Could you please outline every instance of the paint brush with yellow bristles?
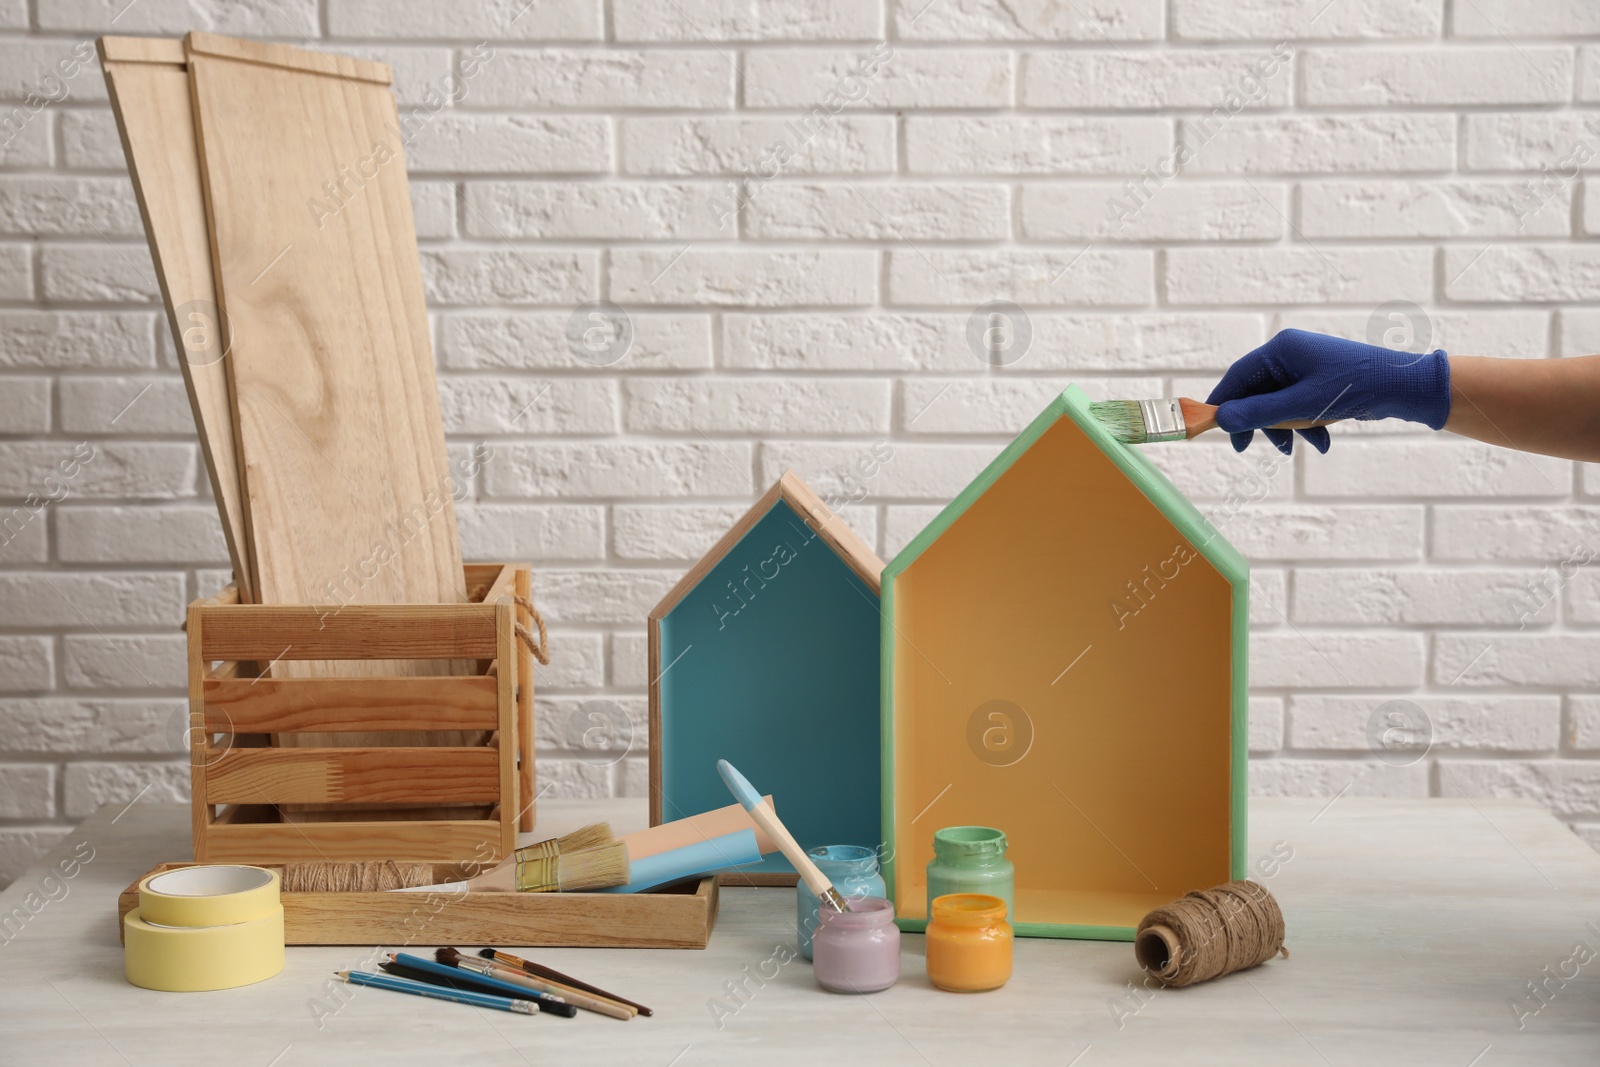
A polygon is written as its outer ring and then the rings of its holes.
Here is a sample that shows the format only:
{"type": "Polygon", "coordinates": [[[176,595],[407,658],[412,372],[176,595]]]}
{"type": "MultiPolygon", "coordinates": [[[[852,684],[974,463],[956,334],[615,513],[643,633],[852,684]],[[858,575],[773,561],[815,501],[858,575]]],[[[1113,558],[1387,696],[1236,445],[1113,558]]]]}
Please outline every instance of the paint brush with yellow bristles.
{"type": "MultiPolygon", "coordinates": [[[[1141,444],[1188,440],[1216,427],[1217,406],[1186,398],[1160,398],[1148,400],[1115,400],[1090,402],[1089,413],[1118,440],[1126,444],[1141,444]]],[[[1297,430],[1326,426],[1337,420],[1296,420],[1276,424],[1268,429],[1297,430]]]]}

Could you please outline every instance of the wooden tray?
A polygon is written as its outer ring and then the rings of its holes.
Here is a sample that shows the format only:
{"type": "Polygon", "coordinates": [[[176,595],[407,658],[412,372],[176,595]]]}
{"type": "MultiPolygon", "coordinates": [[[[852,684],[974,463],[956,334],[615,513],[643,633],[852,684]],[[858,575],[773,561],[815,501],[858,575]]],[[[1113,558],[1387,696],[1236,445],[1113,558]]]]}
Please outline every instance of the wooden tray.
{"type": "MultiPolygon", "coordinates": [[[[642,894],[568,893],[468,893],[464,895],[382,893],[282,893],[287,945],[440,945],[522,947],[706,948],[718,912],[719,892],[716,877],[710,877],[642,894]]],[[[138,884],[147,876],[192,864],[164,862],[137,878],[118,897],[119,938],[126,914],[138,905],[138,884]]],[[[453,863],[434,864],[434,879],[444,881],[465,876],[464,868],[453,863]]]]}

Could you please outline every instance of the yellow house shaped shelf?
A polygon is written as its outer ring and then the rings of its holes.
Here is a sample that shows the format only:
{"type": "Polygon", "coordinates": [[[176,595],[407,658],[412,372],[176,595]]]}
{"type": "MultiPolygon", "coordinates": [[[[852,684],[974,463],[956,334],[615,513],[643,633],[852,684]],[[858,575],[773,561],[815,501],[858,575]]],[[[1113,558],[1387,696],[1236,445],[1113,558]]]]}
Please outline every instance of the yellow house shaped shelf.
{"type": "Polygon", "coordinates": [[[1140,918],[1155,905],[1245,874],[1248,571],[1245,561],[1138,450],[1121,444],[1090,416],[1086,395],[1070,386],[883,571],[883,822],[891,893],[903,928],[921,930],[926,924],[926,875],[935,829],[958,825],[988,825],[1006,832],[1016,873],[1014,926],[1021,935],[1131,940],[1140,918]]]}

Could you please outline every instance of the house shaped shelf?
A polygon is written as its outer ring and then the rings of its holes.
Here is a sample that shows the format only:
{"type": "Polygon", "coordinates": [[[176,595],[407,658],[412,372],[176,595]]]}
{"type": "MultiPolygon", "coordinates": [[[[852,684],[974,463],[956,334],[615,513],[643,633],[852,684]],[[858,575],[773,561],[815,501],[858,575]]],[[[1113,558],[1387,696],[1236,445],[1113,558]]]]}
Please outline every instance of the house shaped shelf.
{"type": "MultiPolygon", "coordinates": [[[[730,760],[773,802],[802,848],[843,843],[876,847],[880,842],[879,585],[882,562],[795,474],[787,471],[658,605],[649,617],[650,809],[652,826],[723,807],[732,799],[714,767],[718,759],[730,760]]],[[[795,885],[796,875],[786,860],[774,853],[757,865],[722,875],[726,884],[795,885]]]]}
{"type": "Polygon", "coordinates": [[[1149,908],[1244,874],[1247,683],[1247,564],[1144,455],[1116,441],[1090,415],[1085,394],[1070,386],[885,568],[882,585],[884,817],[891,894],[905,929],[922,929],[926,921],[926,874],[935,829],[957,825],[990,825],[1006,832],[1016,872],[1014,924],[1021,935],[1129,940],[1149,908]]]}

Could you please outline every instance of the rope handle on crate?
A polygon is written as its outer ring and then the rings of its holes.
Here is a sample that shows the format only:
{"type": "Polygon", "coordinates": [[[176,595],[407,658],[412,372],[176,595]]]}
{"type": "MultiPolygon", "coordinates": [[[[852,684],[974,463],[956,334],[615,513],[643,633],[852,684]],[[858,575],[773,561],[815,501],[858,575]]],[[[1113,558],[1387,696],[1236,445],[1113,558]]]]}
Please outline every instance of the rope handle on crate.
{"type": "MultiPolygon", "coordinates": [[[[541,614],[529,598],[519,594],[510,594],[517,605],[528,612],[537,628],[538,636],[537,641],[530,630],[519,620],[514,622],[515,633],[541,665],[549,665],[548,638],[546,626],[541,614]]],[[[481,584],[471,591],[470,598],[476,601],[487,595],[489,587],[481,584]]]]}

